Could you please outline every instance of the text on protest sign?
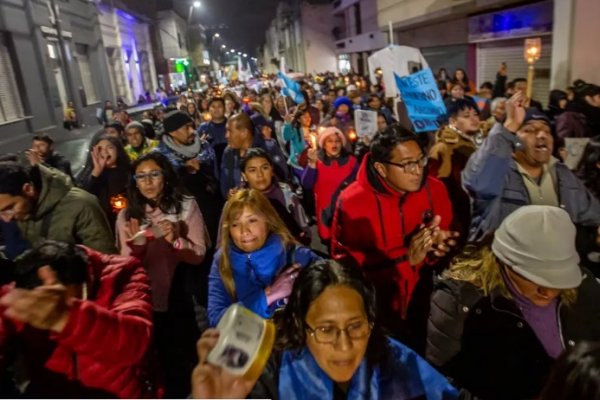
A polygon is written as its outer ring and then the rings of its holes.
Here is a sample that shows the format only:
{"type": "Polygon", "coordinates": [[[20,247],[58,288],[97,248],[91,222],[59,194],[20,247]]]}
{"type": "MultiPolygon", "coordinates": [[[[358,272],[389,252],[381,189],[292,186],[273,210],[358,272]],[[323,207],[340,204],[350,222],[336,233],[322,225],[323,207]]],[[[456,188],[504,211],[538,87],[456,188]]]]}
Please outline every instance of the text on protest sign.
{"type": "Polygon", "coordinates": [[[373,111],[367,110],[354,110],[354,119],[356,128],[356,132],[359,137],[373,136],[377,131],[377,113],[373,111]]]}
{"type": "Polygon", "coordinates": [[[401,77],[394,73],[396,83],[401,95],[402,100],[405,104],[407,112],[416,132],[436,131],[439,127],[438,118],[446,113],[446,109],[438,89],[436,81],[430,68],[428,68],[405,77],[401,77]]]}

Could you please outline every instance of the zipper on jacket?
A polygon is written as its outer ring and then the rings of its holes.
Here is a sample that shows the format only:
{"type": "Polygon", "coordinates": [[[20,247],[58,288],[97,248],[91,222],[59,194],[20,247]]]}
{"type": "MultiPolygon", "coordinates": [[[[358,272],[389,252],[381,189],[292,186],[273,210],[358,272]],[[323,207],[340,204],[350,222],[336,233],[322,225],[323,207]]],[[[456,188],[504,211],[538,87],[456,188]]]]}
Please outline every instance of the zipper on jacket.
{"type": "Polygon", "coordinates": [[[387,240],[385,231],[385,227],[383,218],[382,205],[381,207],[380,201],[377,195],[375,194],[374,194],[376,201],[379,219],[382,233],[382,237],[384,244],[385,247],[387,247],[387,240]]]}
{"type": "Polygon", "coordinates": [[[73,380],[79,380],[78,371],[78,361],[76,352],[72,352],[71,355],[72,359],[72,363],[73,367],[72,370],[73,380]]]}
{"type": "Polygon", "coordinates": [[[562,306],[562,302],[559,301],[559,304],[557,310],[558,327],[559,331],[560,338],[563,349],[564,350],[566,350],[566,348],[563,335],[561,318],[560,311],[562,306]]]}

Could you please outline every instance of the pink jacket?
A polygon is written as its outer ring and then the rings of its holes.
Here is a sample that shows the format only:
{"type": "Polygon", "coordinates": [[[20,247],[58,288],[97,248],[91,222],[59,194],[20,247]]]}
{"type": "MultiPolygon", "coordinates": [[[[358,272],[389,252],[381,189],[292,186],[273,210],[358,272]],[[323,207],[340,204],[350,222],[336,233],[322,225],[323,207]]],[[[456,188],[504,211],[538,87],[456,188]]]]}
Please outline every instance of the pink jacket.
{"type": "Polygon", "coordinates": [[[147,229],[161,221],[166,219],[173,222],[179,222],[179,231],[180,237],[171,245],[162,238],[150,240],[143,246],[134,245],[127,240],[130,238],[129,223],[125,218],[125,209],[119,213],[116,223],[117,246],[122,255],[132,255],[138,257],[143,263],[148,272],[151,284],[153,305],[155,311],[163,312],[168,310],[168,302],[170,289],[176,266],[180,262],[197,265],[203,261],[208,245],[208,237],[202,214],[194,198],[185,196],[182,206],[182,211],[179,215],[175,214],[165,214],[158,208],[152,209],[148,206],[146,210],[146,221],[140,221],[140,229],[147,229]]]}

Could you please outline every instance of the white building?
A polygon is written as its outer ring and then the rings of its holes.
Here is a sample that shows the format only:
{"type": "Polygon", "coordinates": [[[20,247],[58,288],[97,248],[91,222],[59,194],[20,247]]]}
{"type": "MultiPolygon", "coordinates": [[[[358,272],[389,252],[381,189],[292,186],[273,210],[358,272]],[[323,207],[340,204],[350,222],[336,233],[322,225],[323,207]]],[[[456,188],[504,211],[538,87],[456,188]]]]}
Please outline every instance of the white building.
{"type": "Polygon", "coordinates": [[[99,15],[102,38],[107,55],[110,83],[115,97],[121,97],[128,104],[136,104],[139,97],[147,92],[154,93],[157,87],[155,65],[150,36],[149,23],[118,8],[102,3],[99,7],[99,15]]]}
{"type": "Polygon", "coordinates": [[[279,68],[279,61],[284,57],[286,69],[306,73],[314,73],[337,70],[335,46],[331,32],[334,20],[331,10],[330,5],[323,1],[301,1],[294,0],[289,3],[279,3],[275,18],[266,32],[265,43],[262,56],[264,70],[269,73],[276,72],[279,68]]]}

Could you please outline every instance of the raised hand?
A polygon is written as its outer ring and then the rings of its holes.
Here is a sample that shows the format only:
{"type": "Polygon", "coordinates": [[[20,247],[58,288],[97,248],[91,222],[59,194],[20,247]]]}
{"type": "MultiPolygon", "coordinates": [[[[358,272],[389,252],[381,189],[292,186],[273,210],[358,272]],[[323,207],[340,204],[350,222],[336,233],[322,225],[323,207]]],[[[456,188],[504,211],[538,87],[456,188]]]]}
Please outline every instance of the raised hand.
{"type": "Polygon", "coordinates": [[[292,290],[293,284],[298,274],[300,268],[300,264],[294,264],[282,272],[275,280],[272,285],[265,289],[266,299],[267,297],[267,303],[269,306],[277,301],[282,299],[286,299],[290,295],[292,290]]]}
{"type": "Polygon", "coordinates": [[[197,349],[199,362],[193,371],[191,379],[192,387],[192,398],[197,399],[220,398],[237,398],[239,399],[246,398],[256,383],[256,380],[251,381],[239,376],[232,375],[221,368],[208,363],[207,358],[209,353],[217,344],[219,337],[219,332],[215,329],[207,329],[203,334],[197,344],[197,349]]]}

